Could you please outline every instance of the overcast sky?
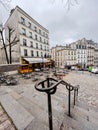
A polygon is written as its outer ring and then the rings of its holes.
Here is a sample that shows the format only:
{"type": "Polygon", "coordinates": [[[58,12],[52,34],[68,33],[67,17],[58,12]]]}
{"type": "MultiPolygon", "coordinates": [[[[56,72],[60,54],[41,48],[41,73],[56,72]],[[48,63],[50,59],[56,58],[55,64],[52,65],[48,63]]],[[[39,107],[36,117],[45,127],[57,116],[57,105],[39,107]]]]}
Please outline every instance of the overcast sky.
{"type": "MultiPolygon", "coordinates": [[[[38,22],[43,26],[49,30],[50,45],[51,47],[57,45],[65,45],[66,43],[70,43],[78,40],[84,38],[91,39],[96,42],[98,42],[98,0],[78,0],[78,3],[73,2],[73,6],[70,7],[70,10],[67,10],[67,7],[66,7],[64,2],[62,3],[63,0],[56,0],[53,2],[54,0],[12,0],[10,7],[13,8],[17,5],[25,11],[38,22]]],[[[2,14],[2,16],[4,16],[8,15],[7,11],[3,11],[2,14]]]]}

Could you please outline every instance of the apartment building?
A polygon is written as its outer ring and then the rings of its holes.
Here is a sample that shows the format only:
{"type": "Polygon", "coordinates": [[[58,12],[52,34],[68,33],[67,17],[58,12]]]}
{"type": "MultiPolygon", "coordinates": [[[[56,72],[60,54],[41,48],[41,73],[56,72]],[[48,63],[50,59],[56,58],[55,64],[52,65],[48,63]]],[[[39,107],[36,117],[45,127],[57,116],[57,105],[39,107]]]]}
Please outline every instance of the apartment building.
{"type": "MultiPolygon", "coordinates": [[[[49,52],[49,31],[41,25],[30,16],[23,10],[20,7],[16,6],[15,9],[12,10],[10,15],[8,19],[5,24],[5,32],[6,44],[8,44],[7,40],[9,37],[9,32],[8,27],[13,28],[15,30],[11,38],[14,38],[16,36],[19,41],[18,43],[11,47],[12,54],[12,62],[16,62],[25,63],[27,61],[29,63],[36,63],[43,62],[47,62],[49,61],[45,58],[48,57],[50,55],[49,52]]],[[[9,49],[9,45],[7,49],[8,51],[9,49]]],[[[8,52],[9,54],[9,51],[8,52]]]]}
{"type": "Polygon", "coordinates": [[[66,46],[58,45],[54,46],[56,47],[52,47],[50,51],[51,57],[52,60],[55,61],[55,65],[57,68],[59,63],[58,62],[58,56],[57,52],[62,49],[66,48],[66,46]]]}
{"type": "Polygon", "coordinates": [[[62,68],[64,68],[66,66],[71,66],[75,65],[79,66],[83,68],[87,68],[86,67],[91,65],[96,66],[98,66],[98,44],[95,43],[91,40],[87,40],[84,38],[82,39],[77,41],[66,46],[67,47],[63,46],[65,47],[62,46],[62,48],[58,48],[58,49],[57,51],[57,47],[52,48],[52,51],[51,52],[53,60],[56,62],[57,67],[62,68]]]}
{"type": "Polygon", "coordinates": [[[94,65],[98,67],[98,44],[96,42],[95,46],[94,55],[94,65]]]}
{"type": "Polygon", "coordinates": [[[74,49],[69,48],[65,48],[65,49],[58,50],[57,53],[57,67],[60,68],[64,68],[68,66],[72,66],[76,65],[76,50],[74,49]]]}
{"type": "Polygon", "coordinates": [[[71,48],[76,49],[76,54],[77,64],[83,67],[84,68],[91,65],[94,65],[94,57],[95,43],[91,40],[87,40],[84,38],[82,39],[70,44],[70,46],[71,48]]]}

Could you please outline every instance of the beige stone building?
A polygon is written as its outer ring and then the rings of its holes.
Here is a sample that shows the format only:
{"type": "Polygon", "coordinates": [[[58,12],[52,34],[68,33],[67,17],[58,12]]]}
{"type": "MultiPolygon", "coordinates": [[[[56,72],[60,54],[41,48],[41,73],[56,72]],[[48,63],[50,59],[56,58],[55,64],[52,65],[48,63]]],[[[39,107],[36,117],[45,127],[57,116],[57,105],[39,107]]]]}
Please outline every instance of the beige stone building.
{"type": "Polygon", "coordinates": [[[76,65],[76,49],[66,48],[67,49],[62,49],[57,51],[57,64],[58,68],[64,68],[68,66],[72,66],[76,65]]]}
{"type": "Polygon", "coordinates": [[[51,56],[51,58],[55,63],[55,67],[58,67],[58,51],[62,49],[66,48],[66,46],[56,45],[56,46],[51,48],[50,52],[51,56]]]}
{"type": "Polygon", "coordinates": [[[55,62],[57,67],[60,68],[64,68],[66,66],[70,66],[77,65],[83,68],[87,68],[86,67],[91,65],[96,66],[98,66],[98,44],[95,43],[91,40],[87,40],[84,38],[82,39],[77,41],[66,46],[67,47],[63,46],[62,45],[61,49],[59,45],[57,49],[57,46],[51,49],[52,58],[55,62]]]}

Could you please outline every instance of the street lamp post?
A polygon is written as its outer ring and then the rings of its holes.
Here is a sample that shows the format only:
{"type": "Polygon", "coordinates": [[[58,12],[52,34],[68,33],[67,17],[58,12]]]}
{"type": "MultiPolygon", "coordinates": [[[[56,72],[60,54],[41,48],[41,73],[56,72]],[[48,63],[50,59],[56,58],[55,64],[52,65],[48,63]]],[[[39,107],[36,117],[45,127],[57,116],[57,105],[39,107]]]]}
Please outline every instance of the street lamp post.
{"type": "Polygon", "coordinates": [[[9,61],[6,48],[4,41],[3,34],[3,28],[1,24],[0,25],[0,30],[2,42],[3,44],[6,57],[6,60],[9,65],[9,61]]]}

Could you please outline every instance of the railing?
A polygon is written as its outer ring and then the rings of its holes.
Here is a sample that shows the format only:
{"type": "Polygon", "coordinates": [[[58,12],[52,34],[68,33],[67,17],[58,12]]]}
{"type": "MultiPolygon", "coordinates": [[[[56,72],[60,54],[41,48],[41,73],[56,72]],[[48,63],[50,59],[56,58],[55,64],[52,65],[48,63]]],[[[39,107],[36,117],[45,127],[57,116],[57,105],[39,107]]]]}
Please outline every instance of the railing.
{"type": "Polygon", "coordinates": [[[48,105],[48,111],[49,125],[49,130],[53,130],[52,115],[52,108],[51,99],[51,95],[56,93],[57,87],[60,83],[61,84],[65,85],[67,90],[68,90],[68,116],[72,117],[71,116],[71,91],[74,91],[74,106],[77,98],[75,97],[78,96],[78,92],[79,86],[78,85],[75,87],[66,82],[62,80],[59,80],[59,81],[55,79],[47,77],[48,78],[40,82],[36,83],[35,88],[37,90],[41,92],[46,92],[47,93],[48,105]],[[53,83],[54,82],[56,83],[53,83]]]}

